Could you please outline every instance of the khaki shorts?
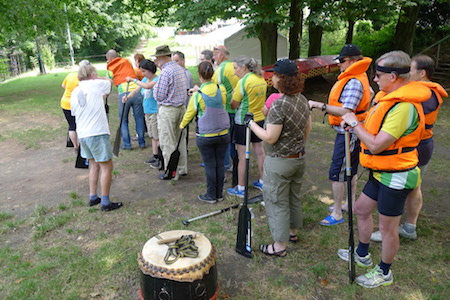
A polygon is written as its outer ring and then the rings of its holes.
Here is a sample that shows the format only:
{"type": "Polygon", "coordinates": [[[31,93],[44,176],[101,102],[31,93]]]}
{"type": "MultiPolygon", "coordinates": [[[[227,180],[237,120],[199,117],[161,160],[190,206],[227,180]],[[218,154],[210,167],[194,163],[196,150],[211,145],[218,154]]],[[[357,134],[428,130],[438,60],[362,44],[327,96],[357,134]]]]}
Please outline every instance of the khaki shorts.
{"type": "Polygon", "coordinates": [[[159,140],[158,134],[158,130],[157,113],[153,113],[155,114],[145,114],[145,119],[147,127],[148,136],[156,140],[159,140]]]}

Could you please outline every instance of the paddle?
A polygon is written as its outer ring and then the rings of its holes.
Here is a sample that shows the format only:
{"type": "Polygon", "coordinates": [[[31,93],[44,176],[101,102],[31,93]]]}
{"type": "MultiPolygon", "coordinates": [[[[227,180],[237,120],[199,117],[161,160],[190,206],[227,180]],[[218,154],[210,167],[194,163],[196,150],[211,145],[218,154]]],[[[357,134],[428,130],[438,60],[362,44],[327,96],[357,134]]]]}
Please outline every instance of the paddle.
{"type": "MultiPolygon", "coordinates": [[[[126,103],[123,103],[123,105],[121,117],[119,126],[116,132],[116,135],[113,147],[113,153],[117,158],[119,155],[121,140],[121,128],[124,116],[125,108],[126,103]]],[[[129,83],[130,82],[127,82],[125,95],[128,95],[129,83]]]]}
{"type": "MultiPolygon", "coordinates": [[[[247,205],[248,205],[248,195],[249,173],[249,159],[251,130],[247,125],[246,129],[246,148],[245,159],[246,157],[245,166],[245,180],[244,201],[239,213],[238,228],[236,244],[236,252],[248,258],[252,258],[251,239],[251,215],[247,205]]],[[[252,113],[246,113],[247,117],[253,117],[252,113]]]]}
{"type": "Polygon", "coordinates": [[[171,179],[175,177],[180,156],[179,146],[180,144],[184,128],[182,131],[181,129],[176,149],[173,152],[170,157],[168,162],[166,172],[165,170],[164,177],[167,179],[171,179]]]}
{"type": "Polygon", "coordinates": [[[346,168],[347,190],[348,216],[348,226],[349,236],[348,241],[349,245],[349,249],[348,249],[350,257],[349,262],[349,281],[351,285],[354,281],[355,277],[355,272],[354,249],[354,235],[353,224],[352,201],[352,187],[351,180],[352,182],[351,174],[351,170],[352,170],[351,166],[350,143],[350,134],[346,129],[345,134],[345,142],[346,168]]]}

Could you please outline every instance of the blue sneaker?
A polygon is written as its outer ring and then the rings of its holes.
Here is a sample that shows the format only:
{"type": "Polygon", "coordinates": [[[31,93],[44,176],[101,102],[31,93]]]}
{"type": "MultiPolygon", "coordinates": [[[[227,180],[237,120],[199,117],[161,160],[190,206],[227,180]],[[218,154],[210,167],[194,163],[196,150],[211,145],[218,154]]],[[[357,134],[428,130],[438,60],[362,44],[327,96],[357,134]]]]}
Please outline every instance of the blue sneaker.
{"type": "Polygon", "coordinates": [[[238,197],[240,198],[244,198],[244,194],[245,192],[244,190],[240,191],[239,191],[237,186],[233,188],[228,188],[228,190],[227,191],[229,195],[233,195],[238,197]]]}
{"type": "Polygon", "coordinates": [[[261,191],[263,190],[263,186],[262,182],[261,184],[259,180],[255,180],[254,182],[253,180],[253,186],[261,191]]]}

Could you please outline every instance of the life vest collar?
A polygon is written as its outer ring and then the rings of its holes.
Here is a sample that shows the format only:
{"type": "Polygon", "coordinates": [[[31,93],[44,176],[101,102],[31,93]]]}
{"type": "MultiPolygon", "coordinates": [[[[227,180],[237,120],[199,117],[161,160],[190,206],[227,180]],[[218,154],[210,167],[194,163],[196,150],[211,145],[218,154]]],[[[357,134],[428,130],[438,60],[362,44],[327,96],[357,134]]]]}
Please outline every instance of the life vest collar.
{"type": "Polygon", "coordinates": [[[343,72],[338,76],[338,80],[340,80],[345,77],[357,75],[363,73],[367,71],[372,61],[372,59],[368,57],[363,57],[363,59],[356,62],[351,65],[343,72]]]}

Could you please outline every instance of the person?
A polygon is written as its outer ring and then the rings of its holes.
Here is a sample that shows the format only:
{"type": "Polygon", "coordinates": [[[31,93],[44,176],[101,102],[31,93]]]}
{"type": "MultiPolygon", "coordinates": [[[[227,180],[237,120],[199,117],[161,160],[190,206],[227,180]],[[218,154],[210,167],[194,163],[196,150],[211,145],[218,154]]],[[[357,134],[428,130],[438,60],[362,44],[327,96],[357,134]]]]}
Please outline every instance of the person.
{"type": "MultiPolygon", "coordinates": [[[[215,62],[218,66],[215,71],[212,79],[214,83],[218,84],[222,84],[226,87],[227,96],[226,109],[229,115],[230,123],[230,136],[232,136],[234,132],[234,126],[235,110],[231,108],[231,103],[233,91],[234,90],[239,79],[234,73],[233,63],[229,59],[230,54],[227,48],[223,45],[220,45],[213,48],[213,58],[215,62]]],[[[229,146],[225,155],[225,169],[228,171],[232,171],[232,165],[231,161],[236,155],[235,144],[230,140],[229,146]]]]}
{"type": "Polygon", "coordinates": [[[210,49],[206,49],[202,51],[200,55],[200,60],[201,62],[205,61],[210,62],[213,66],[214,64],[213,55],[213,51],[209,50],[210,49]]]}
{"type": "Polygon", "coordinates": [[[137,79],[142,81],[144,78],[144,76],[139,66],[141,61],[145,59],[145,57],[144,55],[140,53],[136,53],[133,57],[136,68],[134,68],[134,69],[136,76],[137,79]]]}
{"type": "MultiPolygon", "coordinates": [[[[336,60],[339,60],[340,74],[329,95],[328,104],[315,101],[308,101],[311,108],[319,108],[324,112],[329,114],[329,121],[336,133],[334,148],[331,165],[329,171],[329,179],[332,183],[332,191],[334,202],[334,206],[330,207],[331,213],[320,222],[321,225],[330,226],[336,225],[345,222],[341,211],[348,209],[343,207],[346,176],[345,175],[345,145],[344,130],[340,127],[341,117],[342,115],[349,112],[356,112],[359,121],[363,121],[365,118],[370,105],[371,94],[371,90],[366,72],[373,60],[362,56],[362,52],[358,46],[350,44],[345,44],[336,60]]],[[[360,143],[356,135],[351,131],[350,149],[351,151],[351,175],[352,199],[355,199],[360,143]]]]}
{"type": "Polygon", "coordinates": [[[181,130],[184,128],[197,116],[196,142],[205,165],[205,173],[207,186],[206,193],[198,196],[198,200],[208,203],[215,203],[223,200],[223,189],[225,173],[224,163],[225,153],[229,143],[230,138],[229,131],[230,124],[228,114],[224,108],[226,103],[226,88],[222,85],[218,85],[212,82],[212,77],[214,73],[214,69],[211,63],[205,61],[199,64],[198,69],[199,79],[202,84],[199,90],[192,95],[186,112],[180,125],[181,130]]]}
{"type": "MultiPolygon", "coordinates": [[[[159,103],[158,120],[158,131],[160,139],[160,147],[162,151],[163,159],[165,165],[164,168],[166,170],[172,152],[176,149],[180,135],[183,134],[179,147],[180,157],[176,174],[175,180],[179,180],[179,175],[187,175],[187,157],[185,131],[181,131],[179,127],[186,109],[185,105],[186,99],[186,93],[188,89],[188,84],[184,69],[171,59],[172,53],[168,45],[163,45],[156,48],[155,59],[155,63],[161,70],[159,78],[154,88],[154,99],[159,103]]],[[[162,180],[168,180],[173,178],[160,173],[159,178],[162,180]]]]}
{"type": "MultiPolygon", "coordinates": [[[[240,79],[237,84],[232,97],[231,108],[236,110],[233,139],[236,146],[239,160],[238,167],[238,185],[233,188],[228,188],[228,194],[237,196],[243,199],[244,195],[245,175],[245,146],[246,130],[244,120],[246,113],[249,112],[254,115],[254,120],[258,125],[262,126],[264,122],[264,116],[261,111],[266,99],[266,92],[267,86],[265,81],[261,76],[261,71],[255,59],[244,56],[239,56],[234,61],[234,72],[240,79]]],[[[258,162],[259,178],[258,180],[253,181],[253,186],[262,191],[263,185],[263,174],[264,152],[261,139],[252,132],[251,142],[258,162]]]]}
{"type": "MultiPolygon", "coordinates": [[[[194,87],[192,74],[191,73],[186,67],[185,62],[185,54],[179,51],[175,51],[172,56],[172,60],[176,62],[178,64],[184,69],[188,82],[188,88],[190,89],[194,87]]],[[[186,106],[189,100],[189,95],[186,102],[186,106]]]]}
{"type": "Polygon", "coordinates": [[[136,78],[135,72],[129,60],[118,56],[117,52],[112,49],[106,53],[108,77],[112,79],[115,85],[117,86],[119,95],[118,102],[119,119],[122,119],[122,110],[124,114],[121,128],[122,142],[123,142],[122,149],[125,150],[131,150],[132,148],[128,123],[129,123],[128,119],[130,108],[132,109],[136,125],[136,131],[138,135],[138,144],[141,149],[145,149],[144,128],[144,114],[142,104],[143,99],[141,93],[136,93],[133,98],[129,98],[125,104],[122,99],[126,94],[126,92],[131,92],[139,86],[132,82],[127,83],[125,78],[129,77],[136,78]]]}
{"type": "Polygon", "coordinates": [[[111,93],[111,82],[108,80],[98,79],[97,73],[94,66],[89,64],[81,66],[78,73],[79,85],[73,91],[71,97],[71,114],[76,117],[77,129],[77,133],[80,140],[81,152],[81,156],[89,160],[89,206],[101,204],[101,211],[109,211],[117,209],[123,206],[123,202],[111,202],[109,197],[112,178],[113,163],[112,160],[112,148],[110,140],[110,134],[108,122],[103,102],[103,96],[111,93]],[[99,178],[101,187],[101,199],[97,195],[97,189],[99,178]]]}
{"type": "Polygon", "coordinates": [[[262,111],[265,117],[266,115],[267,117],[270,108],[275,100],[279,99],[282,95],[281,93],[272,93],[267,99],[264,106],[263,105],[262,111]]]}
{"type": "MultiPolygon", "coordinates": [[[[373,264],[369,250],[370,238],[373,228],[372,212],[377,206],[379,227],[383,237],[380,263],[367,273],[356,278],[356,282],[367,289],[393,284],[393,275],[390,267],[399,249],[399,237],[397,231],[407,195],[420,184],[420,170],[417,166],[418,157],[416,148],[420,141],[425,127],[425,120],[421,102],[430,98],[431,91],[419,82],[409,81],[410,59],[409,55],[402,51],[393,51],[385,54],[376,60],[376,71],[374,81],[378,84],[380,91],[376,96],[377,104],[371,108],[363,126],[354,113],[343,114],[343,127],[351,128],[361,141],[360,161],[362,166],[370,170],[369,179],[355,204],[354,211],[357,216],[359,243],[354,255],[355,262],[360,266],[369,267],[373,264]]],[[[348,261],[349,257],[348,249],[338,249],[338,256],[342,259],[348,261]]]]}
{"type": "MultiPolygon", "coordinates": [[[[69,138],[71,141],[75,149],[78,149],[79,147],[78,139],[76,131],[76,124],[75,117],[71,113],[70,99],[73,90],[77,87],[79,82],[78,77],[78,72],[72,72],[67,75],[63,81],[62,88],[65,89],[64,93],[61,99],[60,104],[67,122],[69,126],[68,131],[69,138]]],[[[89,60],[83,60],[79,62],[79,67],[90,64],[89,60]]]]}
{"type": "MultiPolygon", "coordinates": [[[[422,103],[425,116],[425,133],[417,148],[419,161],[418,166],[420,168],[422,178],[427,168],[432,156],[434,148],[433,132],[432,130],[438,115],[439,110],[443,102],[443,97],[448,97],[448,94],[443,87],[439,84],[431,81],[434,72],[435,64],[434,60],[430,57],[426,55],[415,55],[411,61],[410,80],[417,81],[430,89],[432,94],[428,100],[422,103]]],[[[404,223],[399,226],[398,231],[399,235],[405,238],[414,240],[417,239],[416,225],[422,206],[422,198],[421,183],[419,186],[409,193],[406,199],[406,218],[404,223]]],[[[372,241],[378,242],[382,241],[381,232],[377,231],[370,236],[372,241]]]]}
{"type": "Polygon", "coordinates": [[[145,78],[141,81],[136,78],[126,77],[127,82],[135,82],[139,87],[128,95],[123,97],[123,101],[127,102],[129,98],[133,98],[135,93],[141,93],[144,99],[143,102],[143,107],[148,134],[152,141],[152,157],[145,161],[145,163],[149,163],[152,168],[161,169],[161,159],[158,154],[159,138],[157,124],[157,116],[158,108],[157,103],[153,96],[153,89],[159,77],[155,74],[157,69],[155,62],[145,59],[140,62],[139,66],[144,77],[145,78]]]}
{"type": "Polygon", "coordinates": [[[297,229],[302,227],[301,187],[303,175],[305,171],[305,147],[311,128],[312,123],[308,101],[301,93],[303,89],[303,80],[294,61],[287,59],[283,59],[276,62],[273,69],[266,70],[274,72],[272,79],[274,86],[281,94],[281,98],[274,102],[269,111],[263,128],[251,119],[246,122],[251,130],[264,142],[265,155],[264,166],[264,177],[263,196],[271,233],[274,243],[267,245],[260,245],[259,250],[266,255],[287,256],[286,246],[288,241],[295,243],[298,242],[297,229]]]}

